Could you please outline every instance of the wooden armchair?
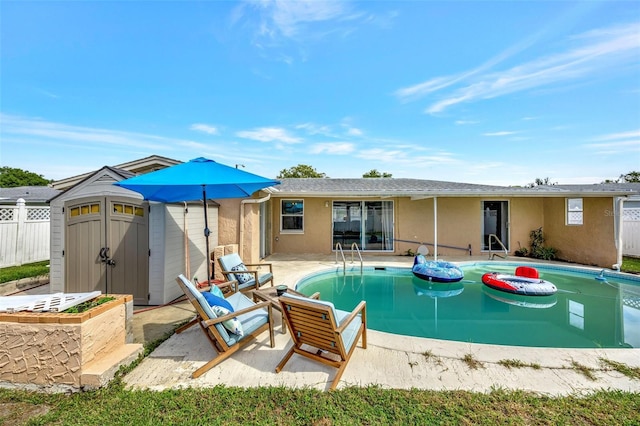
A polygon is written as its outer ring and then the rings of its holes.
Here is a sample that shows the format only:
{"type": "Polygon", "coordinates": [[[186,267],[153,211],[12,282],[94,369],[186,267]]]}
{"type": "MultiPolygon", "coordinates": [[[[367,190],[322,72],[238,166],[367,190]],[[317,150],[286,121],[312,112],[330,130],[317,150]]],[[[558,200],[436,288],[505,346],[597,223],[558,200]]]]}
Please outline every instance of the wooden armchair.
{"type": "Polygon", "coordinates": [[[238,283],[234,281],[218,285],[218,287],[231,286],[231,292],[223,299],[233,307],[233,312],[223,315],[216,315],[214,309],[200,291],[182,274],[175,279],[196,311],[196,318],[189,323],[177,329],[177,334],[198,323],[209,341],[217,352],[216,356],[192,374],[192,378],[197,378],[216,365],[229,357],[264,331],[269,330],[271,347],[274,348],[274,337],[272,307],[270,302],[255,303],[245,295],[233,290],[238,283]],[[227,330],[224,324],[231,321],[243,331],[242,335],[235,334],[227,330]]]}
{"type": "Polygon", "coordinates": [[[217,259],[222,269],[220,272],[225,276],[228,281],[238,281],[240,290],[243,291],[257,289],[270,282],[273,287],[273,272],[271,263],[249,264],[245,264],[237,253],[232,253],[221,257],[217,259]],[[268,269],[268,272],[261,273],[260,269],[268,269]]]}
{"type": "Polygon", "coordinates": [[[331,384],[330,389],[335,389],[354,351],[358,341],[362,336],[362,347],[366,349],[366,301],[361,301],[352,312],[337,310],[331,302],[310,299],[285,293],[279,300],[282,308],[283,316],[291,332],[293,346],[287,353],[275,369],[276,373],[280,372],[291,357],[295,353],[324,364],[337,368],[338,370],[331,384]],[[333,354],[332,358],[322,356],[322,352],[333,354]]]}

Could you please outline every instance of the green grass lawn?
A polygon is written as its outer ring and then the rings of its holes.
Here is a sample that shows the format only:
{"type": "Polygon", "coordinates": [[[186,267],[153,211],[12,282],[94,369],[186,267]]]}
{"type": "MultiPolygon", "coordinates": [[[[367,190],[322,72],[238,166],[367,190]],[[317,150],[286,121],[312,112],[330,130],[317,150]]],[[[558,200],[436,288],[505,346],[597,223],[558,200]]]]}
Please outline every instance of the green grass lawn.
{"type": "Polygon", "coordinates": [[[495,390],[487,394],[461,391],[388,390],[375,387],[352,387],[330,392],[266,387],[246,389],[220,386],[208,389],[195,389],[167,390],[158,392],[125,390],[121,382],[117,381],[102,390],[66,395],[53,395],[0,389],[0,424],[23,424],[27,413],[43,413],[31,418],[26,425],[145,425],[168,424],[193,425],[230,425],[257,424],[292,425],[372,425],[382,424],[405,425],[525,424],[548,425],[564,424],[597,425],[636,425],[640,423],[640,394],[615,391],[601,391],[587,396],[545,397],[518,391],[495,390]],[[1,414],[11,408],[14,414],[2,419],[1,414]]]}
{"type": "MultiPolygon", "coordinates": [[[[618,391],[601,391],[585,396],[546,397],[520,391],[495,390],[487,394],[462,391],[393,390],[374,387],[352,387],[329,392],[306,389],[289,389],[277,387],[241,388],[219,386],[208,389],[187,389],[158,391],[137,391],[125,389],[121,376],[135,367],[135,364],[120,372],[120,376],[102,390],[70,394],[52,394],[0,389],[0,425],[26,424],[31,425],[154,425],[159,424],[208,425],[272,424],[277,425],[371,425],[375,424],[412,425],[441,424],[445,425],[474,424],[554,425],[558,424],[603,425],[640,425],[640,394],[618,391]]],[[[11,270],[12,277],[34,276],[48,273],[47,261],[38,264],[0,270],[3,281],[11,270]]],[[[640,273],[640,259],[626,258],[622,269],[628,272],[640,273]]],[[[164,338],[146,346],[145,354],[151,352],[164,338]]]]}
{"type": "Polygon", "coordinates": [[[24,278],[35,277],[49,274],[49,260],[45,261],[17,266],[2,268],[0,268],[0,284],[3,283],[24,278]]]}
{"type": "Polygon", "coordinates": [[[631,273],[640,274],[640,258],[629,257],[625,256],[624,258],[623,256],[623,262],[621,267],[621,271],[631,273]]]}

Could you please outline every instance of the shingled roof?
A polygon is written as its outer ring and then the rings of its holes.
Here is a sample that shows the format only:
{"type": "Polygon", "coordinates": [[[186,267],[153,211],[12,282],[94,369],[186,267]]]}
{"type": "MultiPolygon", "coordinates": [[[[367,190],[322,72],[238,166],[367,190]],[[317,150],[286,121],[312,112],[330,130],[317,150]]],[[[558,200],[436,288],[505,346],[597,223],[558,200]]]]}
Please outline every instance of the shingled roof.
{"type": "Polygon", "coordinates": [[[467,196],[509,196],[514,197],[565,196],[620,196],[640,193],[640,187],[626,187],[619,184],[585,185],[563,185],[539,186],[532,188],[498,186],[442,181],[399,178],[289,178],[280,180],[282,184],[266,189],[274,196],[303,196],[307,197],[350,196],[406,197],[419,198],[450,196],[462,197],[467,196]]]}
{"type": "Polygon", "coordinates": [[[21,198],[30,203],[43,203],[54,197],[62,191],[45,186],[20,186],[22,187],[6,188],[0,188],[0,202],[10,203],[14,203],[21,198]]]}

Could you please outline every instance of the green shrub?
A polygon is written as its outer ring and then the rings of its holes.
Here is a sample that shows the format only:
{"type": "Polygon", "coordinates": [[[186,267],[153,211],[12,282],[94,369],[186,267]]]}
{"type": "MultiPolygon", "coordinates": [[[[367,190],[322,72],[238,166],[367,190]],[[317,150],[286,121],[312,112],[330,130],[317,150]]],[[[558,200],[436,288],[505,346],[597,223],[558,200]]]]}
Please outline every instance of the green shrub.
{"type": "Polygon", "coordinates": [[[539,259],[548,260],[552,260],[556,258],[557,252],[556,248],[548,247],[544,247],[544,238],[542,228],[541,226],[540,228],[532,230],[530,233],[531,244],[531,248],[530,257],[539,259]]]}

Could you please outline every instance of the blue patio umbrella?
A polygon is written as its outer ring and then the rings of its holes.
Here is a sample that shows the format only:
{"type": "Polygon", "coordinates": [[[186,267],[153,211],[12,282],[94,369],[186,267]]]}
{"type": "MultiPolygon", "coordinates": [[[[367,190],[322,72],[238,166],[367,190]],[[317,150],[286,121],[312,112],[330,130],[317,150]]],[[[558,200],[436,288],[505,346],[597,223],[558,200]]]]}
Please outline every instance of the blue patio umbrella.
{"type": "MultiPolygon", "coordinates": [[[[206,199],[241,198],[249,197],[255,192],[264,188],[279,184],[279,181],[266,178],[232,167],[221,164],[209,159],[199,157],[187,162],[156,171],[134,177],[115,183],[116,185],[142,194],[145,200],[169,203],[199,200],[203,200],[205,225],[204,232],[206,239],[206,252],[209,257],[209,234],[206,199]]],[[[209,262],[207,260],[207,280],[210,280],[211,274],[209,262]]]]}

